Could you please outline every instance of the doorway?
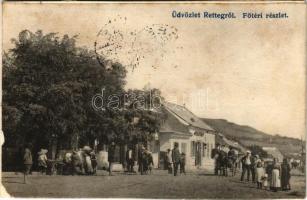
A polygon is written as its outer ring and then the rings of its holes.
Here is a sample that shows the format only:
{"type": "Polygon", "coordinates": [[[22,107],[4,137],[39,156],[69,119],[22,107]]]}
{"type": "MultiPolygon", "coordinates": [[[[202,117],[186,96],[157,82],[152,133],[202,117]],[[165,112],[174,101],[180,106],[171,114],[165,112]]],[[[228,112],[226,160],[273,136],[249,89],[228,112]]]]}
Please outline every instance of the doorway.
{"type": "Polygon", "coordinates": [[[195,166],[201,166],[201,153],[202,153],[201,149],[202,149],[201,147],[202,143],[200,142],[196,142],[195,145],[195,166]]]}

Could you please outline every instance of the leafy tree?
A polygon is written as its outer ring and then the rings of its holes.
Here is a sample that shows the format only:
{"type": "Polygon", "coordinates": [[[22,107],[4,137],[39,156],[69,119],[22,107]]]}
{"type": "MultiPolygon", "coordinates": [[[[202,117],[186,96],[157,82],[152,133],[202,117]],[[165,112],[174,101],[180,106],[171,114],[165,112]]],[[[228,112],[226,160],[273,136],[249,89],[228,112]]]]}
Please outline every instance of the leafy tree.
{"type": "Polygon", "coordinates": [[[78,147],[78,143],[91,143],[94,139],[98,138],[107,142],[112,139],[124,141],[136,128],[132,128],[132,120],[135,115],[141,116],[139,122],[135,125],[142,135],[155,132],[159,127],[159,118],[154,111],[138,109],[130,106],[125,109],[116,109],[107,107],[103,110],[97,111],[92,107],[92,99],[95,94],[100,94],[104,87],[104,96],[108,97],[115,94],[121,97],[126,94],[124,89],[127,70],[119,63],[110,61],[85,48],[76,47],[77,36],[70,37],[66,34],[61,38],[55,33],[43,34],[41,30],[34,33],[25,30],[20,32],[18,39],[13,39],[14,47],[4,54],[3,65],[3,119],[6,141],[6,145],[16,145],[31,141],[39,147],[50,145],[51,139],[61,138],[57,143],[60,148],[78,147]]]}

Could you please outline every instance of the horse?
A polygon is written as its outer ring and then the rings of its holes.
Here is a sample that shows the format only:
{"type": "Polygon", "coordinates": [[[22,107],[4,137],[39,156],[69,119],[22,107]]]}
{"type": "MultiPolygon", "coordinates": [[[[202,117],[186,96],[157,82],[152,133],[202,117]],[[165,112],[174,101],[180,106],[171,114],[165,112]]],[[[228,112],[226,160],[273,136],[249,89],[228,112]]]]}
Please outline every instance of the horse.
{"type": "Polygon", "coordinates": [[[238,160],[237,157],[233,156],[228,156],[225,152],[221,151],[218,156],[217,159],[218,169],[220,177],[221,176],[228,176],[228,169],[230,169],[231,175],[234,176],[236,175],[237,168],[238,164],[238,160]]]}
{"type": "Polygon", "coordinates": [[[219,174],[221,176],[228,176],[228,169],[227,171],[228,165],[228,157],[226,152],[222,151],[220,151],[218,156],[217,159],[219,174]]]}
{"type": "Polygon", "coordinates": [[[238,163],[238,161],[237,157],[233,156],[227,156],[227,167],[230,168],[231,174],[233,176],[237,175],[236,174],[237,167],[238,163]]]}

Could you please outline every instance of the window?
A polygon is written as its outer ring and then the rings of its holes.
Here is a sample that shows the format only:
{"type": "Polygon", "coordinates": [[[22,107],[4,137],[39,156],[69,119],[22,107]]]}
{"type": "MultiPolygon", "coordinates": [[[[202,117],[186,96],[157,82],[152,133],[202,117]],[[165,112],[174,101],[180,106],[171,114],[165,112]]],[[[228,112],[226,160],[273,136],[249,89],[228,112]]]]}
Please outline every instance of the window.
{"type": "Polygon", "coordinates": [[[202,143],[202,156],[205,157],[207,156],[205,155],[206,153],[206,144],[204,143],[202,143]]]}
{"type": "Polygon", "coordinates": [[[174,142],[173,147],[174,148],[176,144],[177,146],[178,147],[179,147],[178,142],[174,142]]]}
{"type": "Polygon", "coordinates": [[[181,143],[181,153],[185,153],[186,155],[186,143],[181,143]]]}
{"type": "Polygon", "coordinates": [[[208,145],[207,152],[207,157],[210,157],[210,153],[211,149],[210,150],[210,145],[213,145],[208,143],[208,144],[207,147],[208,145]]]}

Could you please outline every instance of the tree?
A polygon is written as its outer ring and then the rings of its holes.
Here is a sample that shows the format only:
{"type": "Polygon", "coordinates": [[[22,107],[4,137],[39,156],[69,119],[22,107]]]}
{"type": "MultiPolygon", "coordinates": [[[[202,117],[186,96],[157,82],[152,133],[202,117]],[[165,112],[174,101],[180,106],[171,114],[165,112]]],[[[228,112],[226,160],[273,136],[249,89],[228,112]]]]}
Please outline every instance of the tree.
{"type": "Polygon", "coordinates": [[[158,117],[150,111],[135,111],[130,107],[126,109],[119,109],[109,108],[99,111],[93,109],[91,100],[95,94],[100,93],[102,88],[106,97],[116,94],[122,96],[126,94],[124,89],[127,70],[119,63],[108,60],[85,48],[76,47],[77,36],[70,37],[66,34],[61,38],[55,33],[43,34],[42,30],[34,33],[25,30],[20,32],[18,39],[13,39],[14,47],[4,54],[3,65],[3,107],[5,136],[7,145],[16,145],[31,141],[39,148],[50,145],[50,141],[59,138],[57,145],[61,148],[76,148],[80,142],[87,143],[97,138],[107,140],[126,137],[131,123],[131,116],[137,113],[141,118],[139,126],[143,133],[156,131],[159,127],[158,117]]]}

